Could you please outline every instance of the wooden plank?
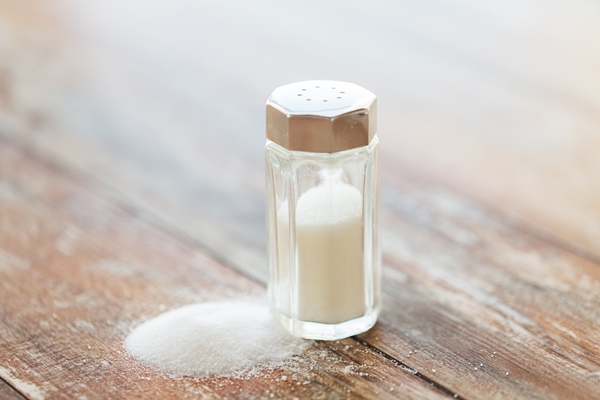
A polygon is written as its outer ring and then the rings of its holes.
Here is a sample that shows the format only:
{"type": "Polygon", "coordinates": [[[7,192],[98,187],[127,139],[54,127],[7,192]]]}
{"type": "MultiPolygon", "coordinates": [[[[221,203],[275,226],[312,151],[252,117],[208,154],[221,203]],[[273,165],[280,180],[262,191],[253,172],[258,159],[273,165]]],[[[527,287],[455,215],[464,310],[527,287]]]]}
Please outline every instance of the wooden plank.
{"type": "Polygon", "coordinates": [[[264,296],[264,288],[203,253],[159,231],[109,203],[88,189],[83,189],[66,180],[46,165],[38,164],[6,142],[1,142],[0,151],[0,328],[0,376],[31,399],[57,397],[67,392],[70,397],[138,397],[179,398],[183,396],[309,398],[363,398],[375,396],[382,398],[450,398],[453,394],[431,384],[365,346],[350,339],[331,343],[317,343],[292,365],[252,379],[177,379],[154,372],[134,361],[123,348],[123,339],[140,322],[169,309],[195,302],[246,296],[264,296]]]}
{"type": "Polygon", "coordinates": [[[25,398],[18,392],[12,387],[5,382],[4,380],[0,379],[0,398],[8,400],[24,400],[25,398]]]}
{"type": "Polygon", "coordinates": [[[600,381],[600,300],[596,294],[600,288],[600,269],[599,264],[526,234],[473,203],[434,185],[423,186],[422,178],[413,183],[408,175],[394,178],[396,186],[384,191],[384,226],[385,276],[386,310],[376,328],[360,338],[468,398],[596,398],[600,381]]]}

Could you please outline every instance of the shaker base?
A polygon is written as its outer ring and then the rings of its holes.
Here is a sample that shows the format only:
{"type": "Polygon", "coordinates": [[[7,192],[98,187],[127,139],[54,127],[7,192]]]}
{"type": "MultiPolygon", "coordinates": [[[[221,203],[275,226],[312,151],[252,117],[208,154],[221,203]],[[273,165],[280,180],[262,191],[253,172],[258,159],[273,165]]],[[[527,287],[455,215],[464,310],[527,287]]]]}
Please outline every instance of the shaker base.
{"type": "Polygon", "coordinates": [[[365,332],[374,326],[379,315],[379,309],[375,309],[361,317],[335,324],[328,324],[313,322],[302,321],[288,317],[277,310],[273,310],[276,317],[289,332],[295,336],[307,339],[324,340],[337,340],[360,334],[365,332]]]}

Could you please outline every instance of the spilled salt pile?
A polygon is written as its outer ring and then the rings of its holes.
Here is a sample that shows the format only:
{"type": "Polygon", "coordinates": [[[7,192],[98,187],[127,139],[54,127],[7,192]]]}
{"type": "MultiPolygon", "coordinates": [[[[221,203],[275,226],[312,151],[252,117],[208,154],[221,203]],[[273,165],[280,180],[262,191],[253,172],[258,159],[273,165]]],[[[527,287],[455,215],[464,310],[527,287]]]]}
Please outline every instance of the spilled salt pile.
{"type": "Polygon", "coordinates": [[[200,378],[211,376],[234,376],[251,375],[263,368],[270,368],[282,365],[293,356],[300,354],[309,346],[310,342],[291,336],[273,317],[266,306],[249,302],[214,302],[191,305],[167,312],[138,326],[126,339],[125,345],[130,354],[139,361],[166,373],[183,376],[192,376],[200,378]]]}

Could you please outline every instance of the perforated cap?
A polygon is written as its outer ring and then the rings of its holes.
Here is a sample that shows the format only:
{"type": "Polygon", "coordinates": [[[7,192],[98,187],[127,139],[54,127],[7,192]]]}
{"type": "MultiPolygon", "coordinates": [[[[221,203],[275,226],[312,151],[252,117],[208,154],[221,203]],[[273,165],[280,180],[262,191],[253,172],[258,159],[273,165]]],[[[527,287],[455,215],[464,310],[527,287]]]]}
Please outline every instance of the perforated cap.
{"type": "Polygon", "coordinates": [[[272,93],[266,104],[266,137],[289,150],[324,153],[330,153],[352,149],[368,145],[376,132],[376,96],[368,90],[352,83],[333,81],[320,81],[315,80],[295,83],[279,87],[272,93]]]}

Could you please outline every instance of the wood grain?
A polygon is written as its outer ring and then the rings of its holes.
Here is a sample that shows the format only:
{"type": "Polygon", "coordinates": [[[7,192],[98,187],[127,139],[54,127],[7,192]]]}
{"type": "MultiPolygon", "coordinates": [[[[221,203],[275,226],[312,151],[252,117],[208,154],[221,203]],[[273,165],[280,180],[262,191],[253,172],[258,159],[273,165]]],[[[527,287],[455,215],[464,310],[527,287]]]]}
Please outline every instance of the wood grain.
{"type": "Polygon", "coordinates": [[[384,225],[386,272],[386,310],[378,327],[360,337],[375,347],[425,373],[467,398],[497,397],[544,398],[595,398],[600,380],[600,312],[600,300],[596,294],[600,288],[600,270],[598,264],[523,233],[474,203],[434,186],[422,187],[422,179],[416,185],[405,175],[395,181],[396,186],[384,192],[384,225]]]}
{"type": "Polygon", "coordinates": [[[60,1],[53,6],[25,7],[13,1],[0,2],[0,218],[2,259],[10,268],[2,287],[2,347],[0,376],[31,398],[68,394],[179,397],[183,395],[290,397],[293,389],[303,397],[377,397],[424,398],[461,396],[465,398],[596,398],[600,380],[600,298],[600,214],[599,114],[600,60],[597,56],[599,8],[591,3],[501,2],[456,2],[374,2],[367,9],[334,3],[287,6],[266,0],[261,6],[240,4],[233,14],[229,5],[183,2],[170,6],[158,3],[60,1]],[[354,339],[315,346],[297,367],[252,382],[171,380],[139,367],[122,352],[121,341],[134,324],[175,306],[243,294],[262,295],[265,280],[263,156],[264,101],[273,87],[291,81],[324,76],[361,83],[379,95],[381,111],[385,312],[375,329],[354,339]],[[308,376],[298,387],[277,380],[277,374],[308,376]]]}
{"type": "Polygon", "coordinates": [[[2,399],[11,400],[24,400],[25,398],[18,392],[12,387],[5,382],[4,380],[0,380],[0,396],[2,399]]]}

